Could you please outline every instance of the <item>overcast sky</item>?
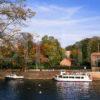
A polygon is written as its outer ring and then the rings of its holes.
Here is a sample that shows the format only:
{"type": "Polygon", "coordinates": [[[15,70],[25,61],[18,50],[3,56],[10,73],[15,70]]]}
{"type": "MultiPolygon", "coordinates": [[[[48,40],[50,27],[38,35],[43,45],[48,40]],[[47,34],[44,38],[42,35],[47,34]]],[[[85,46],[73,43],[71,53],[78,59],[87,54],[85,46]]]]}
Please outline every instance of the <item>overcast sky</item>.
{"type": "Polygon", "coordinates": [[[32,19],[27,22],[28,27],[24,27],[23,30],[29,32],[33,33],[37,33],[41,37],[45,35],[53,36],[58,39],[61,44],[62,47],[65,47],[78,41],[84,38],[95,36],[100,36],[100,0],[27,0],[26,4],[32,9],[36,12],[36,14],[32,19]]]}

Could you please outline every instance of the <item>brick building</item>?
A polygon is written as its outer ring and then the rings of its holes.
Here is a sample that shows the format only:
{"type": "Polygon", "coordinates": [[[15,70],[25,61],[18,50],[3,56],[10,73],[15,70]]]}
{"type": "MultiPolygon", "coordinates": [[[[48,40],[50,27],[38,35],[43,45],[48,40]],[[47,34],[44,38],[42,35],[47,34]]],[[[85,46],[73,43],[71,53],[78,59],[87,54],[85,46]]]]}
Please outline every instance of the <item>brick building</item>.
{"type": "Polygon", "coordinates": [[[95,52],[91,54],[91,67],[93,71],[100,71],[100,52],[95,52]]]}

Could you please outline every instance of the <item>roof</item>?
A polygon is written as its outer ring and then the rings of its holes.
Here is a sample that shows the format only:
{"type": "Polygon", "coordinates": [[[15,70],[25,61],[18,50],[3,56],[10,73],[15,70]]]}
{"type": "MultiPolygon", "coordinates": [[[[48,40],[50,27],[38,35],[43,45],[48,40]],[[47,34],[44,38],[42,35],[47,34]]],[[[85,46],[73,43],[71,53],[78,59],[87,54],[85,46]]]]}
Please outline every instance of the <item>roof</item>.
{"type": "Polygon", "coordinates": [[[71,66],[71,60],[66,58],[64,58],[60,63],[60,65],[71,66]]]}
{"type": "Polygon", "coordinates": [[[95,52],[90,55],[93,56],[100,55],[100,52],[95,52]]]}

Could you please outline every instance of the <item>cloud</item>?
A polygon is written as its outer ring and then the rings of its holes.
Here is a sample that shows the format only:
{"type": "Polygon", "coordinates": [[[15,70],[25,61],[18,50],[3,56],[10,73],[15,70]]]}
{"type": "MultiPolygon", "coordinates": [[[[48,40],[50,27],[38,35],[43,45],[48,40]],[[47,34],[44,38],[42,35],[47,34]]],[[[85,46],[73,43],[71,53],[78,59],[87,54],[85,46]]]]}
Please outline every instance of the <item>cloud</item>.
{"type": "Polygon", "coordinates": [[[76,18],[73,17],[78,13],[82,11],[80,10],[84,8],[82,7],[64,7],[52,5],[36,5],[35,4],[34,9],[37,13],[37,15],[29,22],[27,22],[27,23],[29,27],[23,28],[24,31],[26,31],[34,33],[34,32],[40,35],[40,37],[44,36],[45,35],[49,35],[53,36],[58,39],[62,43],[60,44],[64,47],[71,44],[75,43],[75,42],[80,40],[84,38],[95,36],[100,36],[100,16],[95,16],[81,17],[76,19],[76,18]]]}
{"type": "Polygon", "coordinates": [[[55,17],[57,18],[57,17],[60,17],[60,18],[69,18],[72,17],[74,14],[78,13],[83,8],[79,6],[78,7],[61,7],[61,6],[57,6],[57,5],[36,5],[34,6],[34,9],[37,12],[37,16],[40,16],[40,17],[43,16],[43,17],[46,16],[52,18],[53,15],[53,19],[55,17]],[[56,15],[56,16],[55,16],[56,15]]]}
{"type": "Polygon", "coordinates": [[[34,18],[30,21],[32,22],[29,22],[29,27],[28,27],[25,29],[24,30],[31,32],[35,33],[33,32],[35,32],[41,36],[41,37],[47,34],[48,35],[54,36],[59,39],[63,47],[68,46],[66,45],[73,44],[75,42],[87,37],[98,36],[100,36],[100,16],[93,16],[95,17],[90,17],[81,19],[77,19],[63,20],[55,19],[57,20],[51,19],[52,20],[48,19],[49,20],[45,19],[38,19],[34,18]]]}
{"type": "Polygon", "coordinates": [[[44,28],[50,28],[51,26],[51,28],[55,27],[59,27],[61,29],[62,27],[62,30],[65,26],[67,30],[68,29],[72,29],[71,28],[80,30],[81,29],[83,28],[84,30],[88,28],[88,29],[92,29],[95,30],[93,29],[99,30],[100,24],[100,16],[93,16],[95,17],[91,17],[79,19],[73,19],[65,20],[67,19],[62,20],[56,19],[57,20],[53,19],[41,19],[37,18],[39,19],[35,18],[34,18],[28,23],[30,27],[31,26],[44,28]],[[73,27],[74,26],[76,27],[73,27]]]}

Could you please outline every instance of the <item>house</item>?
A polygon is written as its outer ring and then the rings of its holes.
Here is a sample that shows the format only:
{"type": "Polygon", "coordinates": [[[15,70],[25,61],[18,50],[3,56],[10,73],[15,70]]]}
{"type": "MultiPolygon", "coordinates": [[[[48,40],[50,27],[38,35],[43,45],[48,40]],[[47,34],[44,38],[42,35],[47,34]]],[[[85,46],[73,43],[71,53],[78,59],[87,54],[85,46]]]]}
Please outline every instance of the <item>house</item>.
{"type": "Polygon", "coordinates": [[[60,63],[61,66],[69,66],[69,68],[72,64],[71,59],[68,58],[64,58],[60,63]]]}
{"type": "Polygon", "coordinates": [[[100,71],[100,52],[95,52],[91,54],[91,66],[93,71],[100,71]]]}

